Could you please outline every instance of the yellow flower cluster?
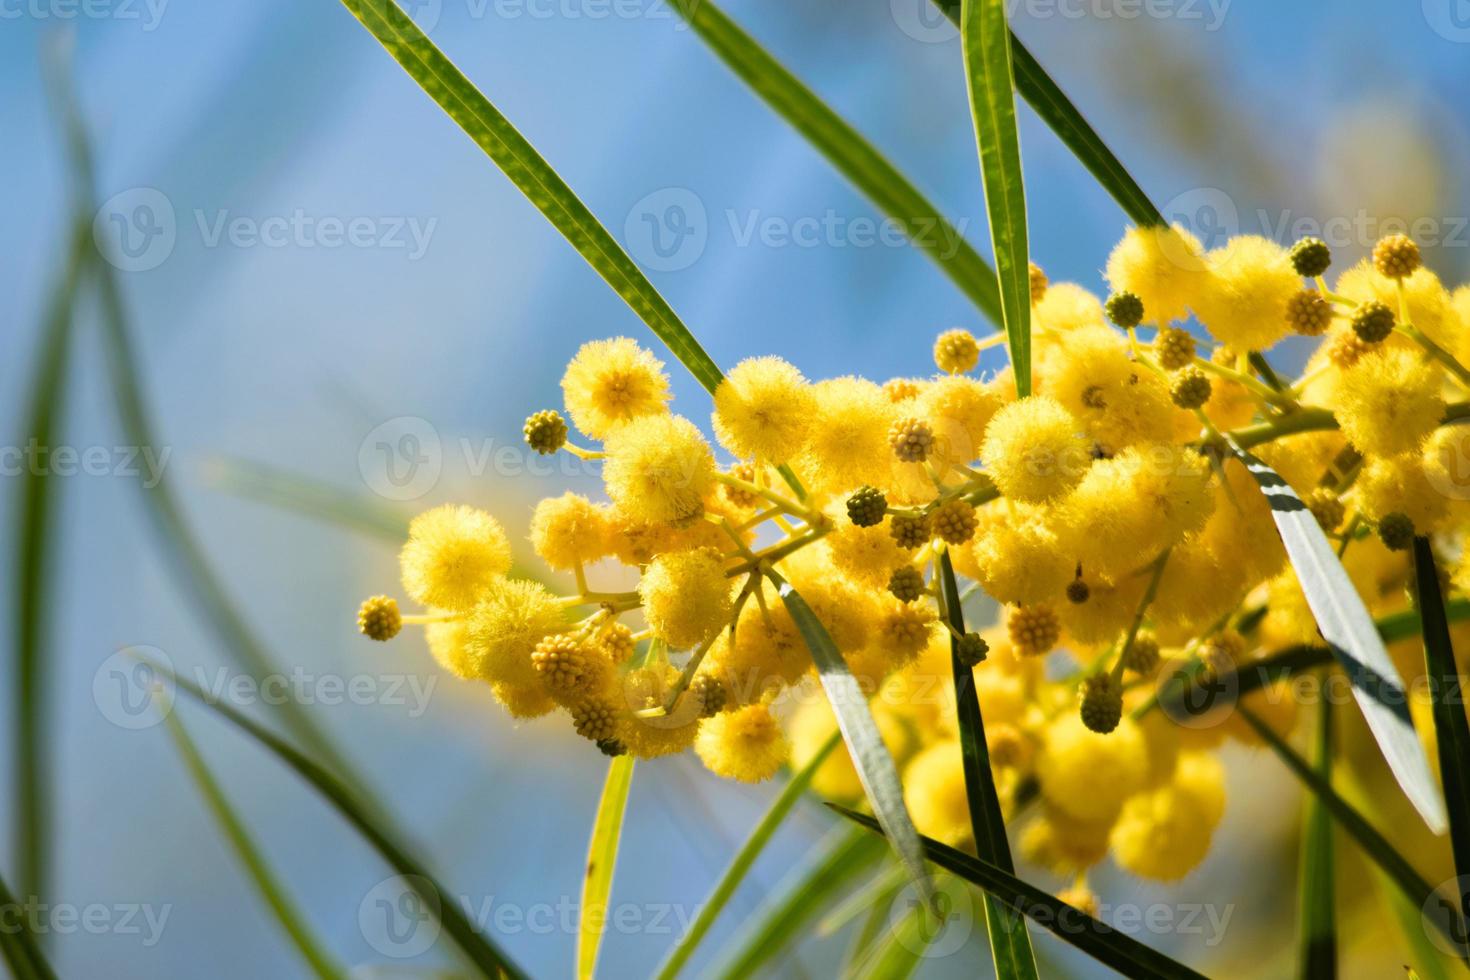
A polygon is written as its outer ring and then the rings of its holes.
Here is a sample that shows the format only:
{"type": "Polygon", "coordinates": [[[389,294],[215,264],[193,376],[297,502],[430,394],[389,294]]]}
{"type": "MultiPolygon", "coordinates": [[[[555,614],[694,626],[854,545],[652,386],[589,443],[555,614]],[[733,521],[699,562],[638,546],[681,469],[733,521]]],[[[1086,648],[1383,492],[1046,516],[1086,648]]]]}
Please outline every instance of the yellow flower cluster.
{"type": "MultiPolygon", "coordinates": [[[[444,505],[416,518],[401,556],[403,592],[426,610],[401,616],[390,598],[375,595],[360,615],[363,633],[386,640],[404,624],[426,624],[430,652],[453,675],[484,681],[518,719],[561,711],[574,729],[608,753],[655,757],[693,749],[713,773],[750,782],[814,761],[838,725],[814,678],[811,652],[784,599],[786,583],[807,602],[864,688],[878,727],[904,774],[907,806],[923,834],[972,847],[951,656],[972,670],[992,768],[1006,808],[1029,808],[1021,842],[1026,857],[1062,875],[1079,875],[1110,854],[1120,866],[1147,879],[1178,879],[1202,860],[1224,808],[1223,770],[1211,751],[1228,738],[1256,737],[1238,718],[1178,719],[1157,705],[1166,678],[1210,678],[1288,644],[1315,640],[1315,628],[1276,532],[1269,502],[1231,449],[1249,446],[1281,474],[1339,543],[1348,570],[1375,615],[1401,608],[1408,571],[1403,549],[1415,533],[1457,551],[1470,489],[1455,484],[1470,444],[1451,423],[1469,416],[1470,292],[1449,293],[1400,235],[1326,286],[1327,246],[1310,239],[1291,249],[1248,235],[1208,252],[1183,228],[1130,229],[1107,261],[1108,301],[1032,269],[1033,394],[1017,400],[1012,374],[976,375],[983,354],[1003,341],[953,329],[938,336],[933,378],[811,380],[779,356],[738,363],[714,392],[713,445],[694,422],[672,412],[664,364],[626,337],[586,344],[562,378],[564,411],[594,449],[574,444],[558,411],[538,411],[525,425],[531,448],[601,460],[605,502],[570,493],[540,501],[530,519],[530,544],[546,565],[575,579],[564,594],[510,575],[510,547],[499,521],[479,509],[444,505]],[[998,620],[973,633],[953,628],[940,573],[945,562],[1001,607],[998,620]],[[1282,380],[1262,355],[1289,334],[1320,338],[1301,377],[1282,380]],[[599,592],[588,581],[636,569],[636,588],[599,592]]],[[[863,792],[850,758],[839,749],[816,768],[814,789],[851,802],[863,792]]],[[[1243,702],[1283,732],[1296,720],[1292,700],[1267,688],[1243,702]]]]}

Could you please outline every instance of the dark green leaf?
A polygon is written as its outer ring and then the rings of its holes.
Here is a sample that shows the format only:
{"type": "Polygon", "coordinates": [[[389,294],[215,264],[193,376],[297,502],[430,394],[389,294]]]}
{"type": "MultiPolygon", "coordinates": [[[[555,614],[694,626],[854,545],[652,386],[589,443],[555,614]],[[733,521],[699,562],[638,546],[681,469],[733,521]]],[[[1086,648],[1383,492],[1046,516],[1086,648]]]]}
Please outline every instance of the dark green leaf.
{"type": "Polygon", "coordinates": [[[915,828],[906,805],[898,769],[879,732],[867,698],[823,624],[796,590],[776,573],[769,573],[796,627],[808,647],[867,799],[923,902],[932,904],[935,893],[915,828]]]}
{"type": "Polygon", "coordinates": [[[149,662],[153,669],[200,703],[234,725],[291,768],[329,803],[358,833],[423,899],[425,910],[436,916],[446,933],[484,977],[526,977],[494,942],[479,932],[454,899],[455,893],[441,886],[408,848],[397,840],[393,831],[380,822],[354,789],[308,755],[229,704],[214,699],[192,682],[171,673],[163,665],[149,662]]]}
{"type": "Polygon", "coordinates": [[[1433,832],[1442,833],[1446,824],[1445,808],[1422,745],[1415,733],[1403,684],[1368,611],[1316,519],[1284,479],[1237,443],[1233,449],[1265,493],[1289,558],[1321,634],[1350,679],[1357,702],[1390,767],[1403,790],[1433,832]]]}
{"type": "Polygon", "coordinates": [[[615,870],[623,823],[634,767],[634,756],[626,753],[611,759],[590,842],[585,874],[578,934],[576,976],[581,980],[590,980],[594,975],[600,944],[605,930],[607,906],[615,870]]]}
{"type": "Polygon", "coordinates": [[[1470,726],[1467,721],[1463,690],[1451,640],[1449,626],[1431,541],[1419,535],[1414,541],[1415,594],[1421,618],[1427,677],[1431,694],[1440,772],[1448,811],[1450,840],[1460,894],[1461,907],[1470,911],[1470,726]]]}
{"type": "Polygon", "coordinates": [[[533,147],[482,93],[470,82],[393,0],[342,0],[345,5],[422,89],[458,124],[681,361],[708,391],[713,392],[722,378],[720,370],[624,250],[533,147]]]}
{"type": "Polygon", "coordinates": [[[1031,390],[1029,259],[1024,189],[1014,103],[1010,37],[1006,21],[1005,0],[963,0],[960,28],[966,78],[980,163],[1005,328],[1018,395],[1024,398],[1031,390]]]}
{"type": "MultiPolygon", "coordinates": [[[[1316,795],[1307,800],[1304,822],[1298,888],[1300,905],[1299,920],[1299,976],[1307,980],[1332,980],[1337,974],[1335,914],[1335,870],[1333,830],[1330,815],[1316,795]]],[[[1317,756],[1316,770],[1323,780],[1330,783],[1332,764],[1332,705],[1326,697],[1320,697],[1318,709],[1316,748],[1317,756]]]]}
{"type": "Polygon", "coordinates": [[[175,714],[171,712],[166,717],[169,729],[189,772],[225,837],[275,918],[314,974],[324,980],[343,978],[346,974],[323,948],[303,915],[291,900],[240,820],[184,727],[175,714]]]}
{"type": "MultiPolygon", "coordinates": [[[[973,671],[961,662],[956,634],[965,634],[965,623],[957,582],[948,551],[942,554],[939,564],[944,598],[944,610],[955,633],[951,634],[951,665],[956,697],[959,737],[970,816],[977,853],[981,858],[1010,873],[1015,872],[999,800],[989,760],[983,719],[976,690],[973,671]]],[[[984,899],[992,958],[999,978],[1037,976],[1035,957],[1024,919],[1008,914],[998,899],[987,894],[984,899]]]]}
{"type": "Polygon", "coordinates": [[[803,768],[792,774],[771,806],[742,845],[687,931],[671,951],[657,974],[658,980],[672,980],[683,968],[760,854],[807,789],[816,771],[840,742],[836,732],[803,768]]]}
{"type": "MultiPolygon", "coordinates": [[[[0,929],[0,957],[16,980],[53,980],[56,976],[45,957],[37,937],[31,930],[26,916],[21,916],[15,921],[6,923],[5,927],[0,929]]],[[[4,879],[0,876],[0,909],[16,909],[21,907],[4,879]]]]}
{"type": "Polygon", "coordinates": [[[882,839],[854,827],[851,832],[840,834],[807,864],[792,875],[794,881],[756,910],[746,927],[719,958],[719,966],[709,973],[720,980],[739,980],[756,975],[778,955],[856,879],[867,873],[888,851],[882,839]]]}
{"type": "Polygon", "coordinates": [[[899,223],[915,246],[923,250],[994,324],[1003,322],[995,272],[942,215],[878,150],[709,0],[678,0],[672,5],[719,58],[766,103],[800,133],[888,217],[899,223]]]}
{"type": "MultiPolygon", "coordinates": [[[[1024,915],[1063,940],[1107,966],[1134,980],[1149,978],[1202,978],[1200,974],[996,866],[924,836],[921,842],[930,861],[1000,899],[1012,914],[1024,915]]],[[[875,832],[882,832],[878,823],[870,817],[829,803],[835,811],[875,832]]]]}
{"type": "MultiPolygon", "coordinates": [[[[1166,220],[1113,153],[1026,47],[1012,33],[1011,52],[1016,90],[1046,124],[1072,152],[1135,223],[1141,226],[1162,225],[1166,220]]],[[[958,26],[960,22],[961,0],[934,0],[935,4],[958,26]]]]}
{"type": "Polygon", "coordinates": [[[1342,828],[1354,838],[1367,855],[1394,883],[1412,904],[1422,909],[1425,915],[1447,938],[1463,947],[1463,940],[1454,940],[1455,935],[1464,936],[1469,925],[1461,917],[1458,905],[1437,894],[1433,888],[1392,845],[1305,760],[1247,707],[1239,704],[1236,709],[1251,727],[1273,750],[1292,772],[1318,799],[1342,828]]]}

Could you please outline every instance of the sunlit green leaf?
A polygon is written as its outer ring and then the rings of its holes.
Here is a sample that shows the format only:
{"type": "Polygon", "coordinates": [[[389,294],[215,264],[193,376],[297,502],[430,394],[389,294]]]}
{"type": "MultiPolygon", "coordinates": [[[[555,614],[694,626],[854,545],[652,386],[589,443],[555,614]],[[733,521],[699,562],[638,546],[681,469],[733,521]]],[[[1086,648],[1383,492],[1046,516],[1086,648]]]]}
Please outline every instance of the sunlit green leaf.
{"type": "Polygon", "coordinates": [[[591,837],[585,873],[578,933],[576,974],[579,980],[590,980],[594,975],[599,950],[606,923],[607,906],[615,870],[623,823],[634,767],[634,757],[626,753],[616,757],[610,762],[591,837]]]}

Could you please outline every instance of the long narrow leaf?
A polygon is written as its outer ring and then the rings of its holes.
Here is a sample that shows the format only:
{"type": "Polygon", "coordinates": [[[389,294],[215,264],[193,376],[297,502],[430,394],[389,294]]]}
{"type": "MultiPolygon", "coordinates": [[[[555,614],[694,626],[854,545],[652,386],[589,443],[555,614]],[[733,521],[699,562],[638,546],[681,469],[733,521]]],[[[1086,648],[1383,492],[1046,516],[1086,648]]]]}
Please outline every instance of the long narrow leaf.
{"type": "MultiPolygon", "coordinates": [[[[978,856],[1007,872],[1014,873],[1014,866],[988,754],[983,719],[976,690],[973,670],[961,661],[957,636],[965,634],[965,624],[958,586],[950,556],[946,550],[939,563],[946,614],[954,631],[951,635],[951,665],[956,698],[959,737],[970,816],[978,856]]],[[[990,946],[997,977],[1037,978],[1035,956],[1024,919],[1009,914],[999,900],[987,894],[984,901],[990,946]]]]}
{"type": "Polygon", "coordinates": [[[915,972],[944,926],[931,922],[930,912],[920,903],[915,902],[895,921],[890,920],[889,927],[868,949],[864,958],[843,974],[849,980],[905,980],[915,972]]]}
{"type": "Polygon", "coordinates": [[[800,932],[830,906],[833,899],[874,866],[887,851],[886,843],[873,835],[856,828],[840,835],[808,864],[793,874],[794,882],[756,911],[747,927],[718,959],[719,966],[710,973],[719,980],[741,980],[754,975],[792,942],[800,932]]]}
{"type": "Polygon", "coordinates": [[[794,623],[808,647],[870,805],[923,902],[933,904],[935,894],[932,881],[925,864],[919,836],[903,798],[903,788],[896,765],[881,736],[864,693],[823,624],[796,590],[776,573],[769,573],[794,623]]]}
{"type": "Polygon", "coordinates": [[[675,0],[673,7],[714,52],[749,88],[809,141],[849,181],[904,230],[912,243],[930,257],[992,323],[1002,323],[1001,304],[994,271],[962,235],[917,188],[857,131],[737,25],[710,0],[675,0]]]}
{"type": "Polygon", "coordinates": [[[49,470],[49,454],[63,425],[76,301],[83,280],[85,250],[90,246],[90,230],[80,222],[70,227],[62,270],[45,312],[23,429],[26,442],[36,448],[42,465],[27,467],[18,487],[13,522],[14,635],[16,659],[12,689],[15,756],[13,802],[17,884],[24,896],[49,894],[49,861],[51,854],[50,782],[52,738],[47,733],[50,696],[47,667],[56,659],[48,646],[52,596],[52,561],[56,552],[54,510],[60,484],[49,470]]]}
{"type": "Polygon", "coordinates": [[[1005,0],[964,0],[961,15],[961,36],[965,72],[981,170],[1005,328],[1018,396],[1025,397],[1031,390],[1029,259],[1024,188],[1014,102],[1010,36],[1006,21],[1005,0]]]}
{"type": "Polygon", "coordinates": [[[256,741],[295,772],[324,798],[395,871],[423,897],[425,910],[436,916],[447,934],[485,978],[526,977],[496,944],[477,930],[452,897],[453,893],[440,886],[427,870],[363,802],[353,788],[302,751],[229,704],[213,699],[195,684],[170,672],[164,665],[149,662],[160,675],[256,741]]]}
{"type": "MultiPolygon", "coordinates": [[[[1089,171],[1129,217],[1140,226],[1166,224],[1165,219],[1115,155],[1031,53],[1012,32],[1010,40],[1016,90],[1089,171]]],[[[933,0],[934,4],[958,27],[961,21],[961,0],[933,0]]]]}
{"type": "Polygon", "coordinates": [[[346,973],[323,948],[300,911],[291,900],[245,828],[181,722],[171,711],[166,717],[168,727],[187,769],[225,837],[278,923],[316,976],[325,980],[345,977],[346,973]]]}
{"type": "Polygon", "coordinates": [[[1464,697],[1432,546],[1427,537],[1419,536],[1414,539],[1415,587],[1418,608],[1421,616],[1427,676],[1430,686],[1440,774],[1448,810],[1450,841],[1458,882],[1462,889],[1459,899],[1463,909],[1470,910],[1470,835],[1470,726],[1467,722],[1464,697]]]}
{"type": "MultiPolygon", "coordinates": [[[[988,862],[978,859],[925,836],[922,840],[927,858],[937,865],[999,898],[1014,913],[1028,917],[1066,942],[1133,980],[1188,978],[1202,978],[1199,973],[988,862]]],[[[842,807],[829,804],[836,812],[876,832],[883,832],[878,823],[870,817],[842,807]]]]}
{"type": "Polygon", "coordinates": [[[461,72],[393,0],[341,0],[348,9],[423,89],[475,142],[665,344],[711,394],[722,378],[721,371],[620,245],[527,140],[461,72]]]}
{"type": "Polygon", "coordinates": [[[1467,925],[1461,918],[1459,907],[1437,895],[1434,889],[1391,844],[1304,759],[1246,706],[1237,706],[1236,710],[1307,788],[1314,793],[1341,827],[1354,838],[1367,855],[1394,883],[1411,903],[1424,910],[1425,914],[1443,934],[1463,950],[1464,942],[1453,939],[1457,935],[1463,936],[1467,925]]]}
{"type": "MultiPolygon", "coordinates": [[[[19,915],[13,923],[8,922],[4,928],[0,928],[0,956],[16,980],[53,980],[56,976],[45,957],[37,938],[31,930],[27,915],[19,915]]],[[[0,909],[13,910],[21,907],[2,876],[0,879],[0,909]]]]}
{"type": "Polygon", "coordinates": [[[613,759],[610,763],[590,842],[583,889],[577,948],[577,977],[581,980],[589,980],[593,977],[606,919],[607,904],[615,870],[623,822],[634,769],[634,757],[626,753],[613,759]]]}
{"type": "Polygon", "coordinates": [[[398,544],[406,539],[409,515],[376,499],[353,493],[288,471],[251,461],[232,459],[221,459],[210,463],[207,475],[217,487],[229,493],[277,508],[316,518],[398,544]]]}
{"type": "MultiPolygon", "coordinates": [[[[1299,918],[1299,976],[1307,980],[1331,980],[1337,973],[1335,913],[1335,863],[1333,830],[1330,815],[1321,800],[1314,795],[1307,799],[1298,887],[1300,907],[1299,918]]],[[[1316,740],[1316,769],[1321,778],[1330,784],[1332,767],[1332,705],[1325,696],[1319,699],[1316,740]]]]}
{"type": "Polygon", "coordinates": [[[671,980],[682,970],[761,852],[797,802],[806,791],[816,771],[840,742],[835,733],[801,770],[792,774],[771,806],[742,845],[686,932],[671,951],[657,974],[657,980],[671,980]]]}
{"type": "Polygon", "coordinates": [[[1316,519],[1280,475],[1237,444],[1233,450],[1257,481],[1266,497],[1289,558],[1321,634],[1350,679],[1357,702],[1389,766],[1404,791],[1433,833],[1443,833],[1446,826],[1445,808],[1422,745],[1415,733],[1403,684],[1368,611],[1316,519]]]}

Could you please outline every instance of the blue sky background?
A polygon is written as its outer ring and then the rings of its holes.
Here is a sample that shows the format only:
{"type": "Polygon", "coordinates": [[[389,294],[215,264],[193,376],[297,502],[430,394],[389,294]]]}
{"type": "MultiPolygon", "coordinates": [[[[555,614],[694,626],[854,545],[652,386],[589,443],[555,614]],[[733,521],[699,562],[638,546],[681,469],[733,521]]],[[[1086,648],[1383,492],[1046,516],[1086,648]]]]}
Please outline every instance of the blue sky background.
{"type": "MultiPolygon", "coordinates": [[[[245,459],[302,474],[389,507],[359,468],[359,450],[374,427],[406,415],[429,421],[444,447],[442,478],[409,509],[453,499],[493,506],[520,535],[533,499],[569,481],[480,471],[459,447],[515,446],[527,411],[557,403],[561,367],[583,341],[625,333],[652,343],[643,326],[467,138],[420,92],[343,8],[327,0],[170,0],[157,12],[119,0],[72,18],[65,0],[0,3],[0,130],[7,144],[0,310],[10,343],[0,363],[0,431],[17,441],[42,305],[58,270],[65,225],[65,164],[40,72],[47,35],[71,31],[77,89],[96,144],[101,199],[154,188],[174,210],[175,246],[151,269],[122,273],[149,396],[188,513],[218,569],[279,661],[314,673],[435,674],[418,639],[370,647],[351,628],[358,600],[397,585],[393,544],[228,495],[211,476],[219,459],[245,459]],[[404,219],[430,230],[425,248],[210,243],[220,219],[255,223],[298,214],[315,221],[365,219],[376,238],[404,219]]],[[[441,0],[432,36],[536,146],[619,239],[672,200],[702,207],[706,243],[696,259],[650,277],[720,364],[780,352],[812,376],[927,374],[931,337],[949,326],[989,329],[962,294],[916,249],[855,241],[854,224],[880,217],[804,140],[755,99],[662,4],[614,17],[603,0],[441,0]],[[742,242],[739,228],[825,219],[841,232],[815,248],[742,242]]],[[[1030,2],[1015,7],[1016,30],[1172,218],[1227,200],[1245,232],[1295,219],[1434,217],[1448,242],[1427,255],[1443,275],[1465,272],[1467,32],[1451,1],[1397,4],[1155,4],[1167,17],[1102,18],[1112,5],[1030,2]]],[[[64,975],[244,977],[302,972],[222,844],[161,727],[128,732],[110,722],[92,694],[99,666],[121,646],[151,644],[185,671],[229,662],[165,565],[129,477],[64,479],[52,660],[61,847],[58,901],[171,908],[161,941],[146,947],[137,935],[52,935],[50,949],[64,975]]],[[[513,727],[482,692],[441,678],[422,718],[394,705],[315,707],[455,891],[519,908],[574,899],[604,764],[554,722],[513,727]]],[[[874,142],[989,254],[957,41],[918,22],[907,0],[745,2],[725,9],[874,142]]],[[[232,731],[192,707],[182,714],[314,926],[347,963],[395,967],[359,928],[359,906],[388,872],[308,789],[232,731]]],[[[638,768],[614,902],[697,904],[774,790],[715,784],[692,757],[638,768]]],[[[1100,270],[1126,219],[1055,138],[1021,109],[1033,255],[1051,275],[1102,290],[1100,270]]],[[[1288,949],[1292,937],[1239,871],[1271,846],[1260,826],[1293,827],[1296,808],[1264,801],[1296,798],[1270,768],[1233,800],[1215,857],[1171,895],[1242,895],[1228,947],[1251,935],[1288,949]]],[[[78,447],[120,444],[90,302],[81,315],[65,441],[78,447]]],[[[816,806],[803,809],[756,871],[706,951],[832,826],[816,806]]],[[[515,929],[503,942],[537,976],[569,971],[573,937],[515,929]]],[[[670,935],[611,935],[604,949],[607,976],[648,972],[670,935]]],[[[985,975],[989,957],[979,936],[955,954],[926,963],[925,976],[985,975]]],[[[841,939],[809,944],[782,974],[824,976],[844,950],[841,939]]],[[[1150,901],[1162,893],[1106,872],[1097,880],[1105,901],[1150,901]]],[[[677,408],[703,422],[707,397],[672,364],[677,408]]],[[[1196,937],[1161,938],[1197,965],[1208,955],[1196,937]]],[[[628,243],[641,263],[654,259],[635,233],[628,243]]],[[[1338,254],[1362,253],[1372,239],[1344,242],[1338,254]]],[[[443,944],[410,964],[444,962],[443,944]]],[[[2,480],[7,507],[19,480],[2,480]]]]}

